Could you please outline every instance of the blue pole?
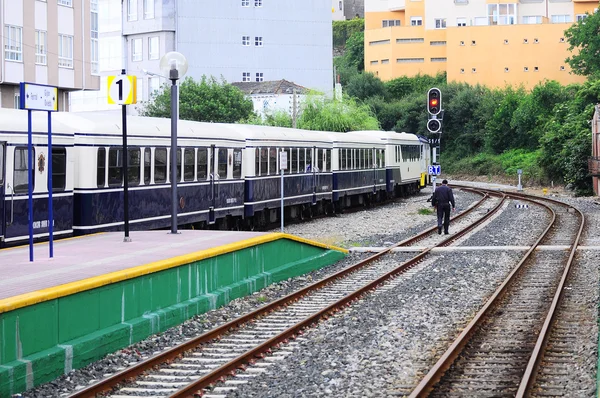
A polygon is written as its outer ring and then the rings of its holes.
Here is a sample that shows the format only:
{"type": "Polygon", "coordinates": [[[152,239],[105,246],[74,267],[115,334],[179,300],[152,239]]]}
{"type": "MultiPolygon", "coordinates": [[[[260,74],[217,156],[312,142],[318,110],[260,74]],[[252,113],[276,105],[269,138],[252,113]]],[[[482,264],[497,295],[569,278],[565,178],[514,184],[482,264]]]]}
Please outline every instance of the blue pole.
{"type": "Polygon", "coordinates": [[[54,221],[53,216],[53,172],[52,165],[53,167],[52,152],[52,129],[51,116],[52,114],[49,110],[48,115],[48,183],[49,199],[48,203],[49,221],[49,257],[53,259],[53,225],[54,221]]]}
{"type": "Polygon", "coordinates": [[[33,262],[34,257],[33,252],[33,200],[32,196],[33,192],[33,183],[32,179],[33,173],[32,145],[32,111],[28,109],[28,198],[29,214],[28,218],[29,236],[29,252],[30,262],[33,262]]]}

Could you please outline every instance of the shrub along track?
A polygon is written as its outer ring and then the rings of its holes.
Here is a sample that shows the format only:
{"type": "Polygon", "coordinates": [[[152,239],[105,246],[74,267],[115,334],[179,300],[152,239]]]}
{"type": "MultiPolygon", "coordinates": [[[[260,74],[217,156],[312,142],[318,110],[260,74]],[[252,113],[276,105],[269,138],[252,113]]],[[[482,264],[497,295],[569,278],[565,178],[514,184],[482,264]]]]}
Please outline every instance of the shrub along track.
{"type": "Polygon", "coordinates": [[[576,349],[569,342],[578,324],[577,313],[570,313],[567,308],[561,312],[563,317],[571,318],[566,326],[551,332],[585,222],[583,214],[572,206],[551,199],[511,193],[510,196],[533,202],[546,208],[552,214],[552,220],[543,233],[488,301],[413,391],[410,397],[435,396],[467,396],[474,395],[522,397],[534,393],[533,386],[539,395],[558,393],[560,388],[560,368],[565,366],[565,350],[567,359],[576,354],[576,349]],[[534,251],[542,242],[546,245],[567,245],[565,250],[538,252],[534,251]],[[550,340],[550,348],[546,349],[550,340]]]}
{"type": "MultiPolygon", "coordinates": [[[[116,396],[155,396],[186,397],[204,393],[204,389],[240,370],[246,370],[247,376],[262,369],[245,367],[267,353],[301,334],[303,329],[325,319],[359,299],[370,291],[379,287],[387,280],[407,271],[422,261],[429,253],[431,248],[427,249],[400,265],[377,261],[397,247],[410,245],[417,241],[433,235],[438,237],[437,247],[446,245],[463,236],[486,220],[503,206],[505,195],[491,194],[500,197],[496,206],[462,230],[441,241],[435,226],[420,233],[335,274],[195,338],[152,357],[73,394],[69,397],[90,397],[100,393],[112,393],[116,396]]],[[[464,188],[482,195],[482,199],[470,208],[453,217],[453,221],[465,217],[490,199],[490,194],[474,189],[464,188]]],[[[273,357],[281,359],[283,354],[279,354],[273,357]]]]}

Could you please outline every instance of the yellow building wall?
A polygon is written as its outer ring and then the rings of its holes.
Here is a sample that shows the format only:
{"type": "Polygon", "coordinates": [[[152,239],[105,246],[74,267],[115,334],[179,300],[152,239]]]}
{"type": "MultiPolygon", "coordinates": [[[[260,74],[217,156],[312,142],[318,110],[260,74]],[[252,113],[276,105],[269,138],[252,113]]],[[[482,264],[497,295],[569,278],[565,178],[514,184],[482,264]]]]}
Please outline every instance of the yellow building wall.
{"type": "Polygon", "coordinates": [[[479,83],[491,87],[517,86],[522,85],[526,88],[531,88],[545,79],[558,81],[563,84],[567,84],[586,81],[584,77],[573,75],[564,59],[570,54],[567,50],[569,45],[564,38],[564,31],[572,24],[540,24],[537,25],[487,26],[455,27],[447,29],[447,51],[448,55],[447,70],[448,81],[465,82],[471,84],[479,83]]]}
{"type": "MultiPolygon", "coordinates": [[[[384,81],[403,76],[414,76],[418,74],[434,75],[442,71],[447,71],[448,81],[465,82],[471,84],[481,84],[491,87],[503,87],[509,85],[531,88],[543,80],[556,80],[562,84],[567,84],[585,81],[585,77],[573,75],[564,60],[572,54],[567,50],[569,46],[564,37],[564,31],[572,24],[549,24],[544,17],[544,23],[532,25],[524,24],[497,26],[482,26],[450,27],[446,29],[427,29],[423,26],[410,26],[410,16],[422,16],[425,24],[423,1],[406,1],[406,12],[397,12],[384,13],[378,12],[366,13],[366,26],[374,26],[365,30],[365,70],[375,74],[384,81]],[[389,15],[397,15],[404,13],[401,27],[381,28],[381,19],[400,19],[389,15]],[[422,62],[398,62],[408,59],[422,59],[422,62]],[[447,62],[431,62],[436,59],[447,58],[447,62]],[[443,42],[447,45],[434,45],[430,42],[443,42]],[[406,39],[419,39],[409,44],[406,39]]],[[[573,2],[574,14],[591,13],[598,5],[598,0],[586,1],[573,2]]]]}
{"type": "Polygon", "coordinates": [[[372,29],[381,29],[383,20],[401,20],[401,26],[406,26],[405,15],[404,11],[391,11],[389,12],[371,12],[370,18],[365,18],[365,31],[372,29]]]}

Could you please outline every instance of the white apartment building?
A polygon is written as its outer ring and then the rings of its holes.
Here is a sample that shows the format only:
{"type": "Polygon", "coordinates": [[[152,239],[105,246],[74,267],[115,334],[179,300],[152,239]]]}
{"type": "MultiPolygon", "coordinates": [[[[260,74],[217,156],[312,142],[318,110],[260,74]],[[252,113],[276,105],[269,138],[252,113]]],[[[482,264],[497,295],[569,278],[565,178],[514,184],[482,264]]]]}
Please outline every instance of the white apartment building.
{"type": "Polygon", "coordinates": [[[20,97],[19,83],[24,82],[51,85],[59,88],[58,109],[62,111],[69,110],[68,92],[75,90],[95,90],[99,89],[98,36],[98,0],[0,0],[0,23],[3,43],[0,55],[0,106],[6,108],[18,108],[20,97]]]}
{"type": "MultiPolygon", "coordinates": [[[[170,51],[178,51],[185,55],[189,63],[188,75],[199,80],[202,75],[222,77],[228,82],[250,82],[286,79],[306,87],[332,95],[333,86],[332,39],[332,11],[329,3],[321,0],[304,0],[300,2],[292,0],[205,0],[122,0],[122,42],[124,56],[120,67],[138,78],[138,102],[147,101],[152,93],[168,80],[155,76],[147,75],[145,71],[160,75],[159,63],[162,56],[170,51]]],[[[118,47],[115,30],[101,26],[100,64],[102,70],[107,70],[109,74],[120,74],[120,69],[111,64],[118,47]]],[[[120,0],[99,0],[101,21],[105,22],[103,6],[107,2],[107,23],[116,28],[115,17],[112,4],[120,0]]],[[[82,99],[77,94],[72,97],[72,110],[91,110],[95,105],[91,97],[82,99]]],[[[103,106],[106,94],[95,100],[97,106],[103,106]]],[[[129,106],[129,113],[135,113],[135,107],[129,106]]],[[[107,91],[103,82],[100,90],[107,91]]]]}

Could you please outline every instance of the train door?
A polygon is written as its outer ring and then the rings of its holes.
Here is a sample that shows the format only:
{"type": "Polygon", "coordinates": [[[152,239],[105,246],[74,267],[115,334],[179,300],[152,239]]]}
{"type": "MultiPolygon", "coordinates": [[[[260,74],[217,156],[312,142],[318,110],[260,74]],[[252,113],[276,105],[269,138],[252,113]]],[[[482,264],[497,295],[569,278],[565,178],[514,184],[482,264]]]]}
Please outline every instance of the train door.
{"type": "Polygon", "coordinates": [[[216,188],[217,172],[218,163],[217,165],[217,151],[215,145],[211,145],[209,153],[209,157],[208,161],[210,172],[209,177],[210,177],[209,200],[210,203],[209,208],[209,224],[215,224],[215,212],[216,200],[218,193],[216,188]]]}
{"type": "Polygon", "coordinates": [[[370,163],[368,163],[372,169],[373,173],[373,194],[377,194],[377,172],[378,174],[377,167],[377,163],[376,159],[377,149],[373,147],[370,151],[370,155],[367,160],[370,163]]]}
{"type": "Polygon", "coordinates": [[[5,213],[5,177],[6,169],[5,165],[6,153],[5,154],[6,146],[6,142],[0,142],[0,244],[3,240],[5,235],[6,226],[5,213]]]}

